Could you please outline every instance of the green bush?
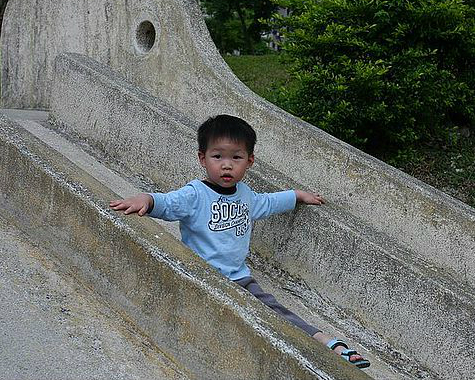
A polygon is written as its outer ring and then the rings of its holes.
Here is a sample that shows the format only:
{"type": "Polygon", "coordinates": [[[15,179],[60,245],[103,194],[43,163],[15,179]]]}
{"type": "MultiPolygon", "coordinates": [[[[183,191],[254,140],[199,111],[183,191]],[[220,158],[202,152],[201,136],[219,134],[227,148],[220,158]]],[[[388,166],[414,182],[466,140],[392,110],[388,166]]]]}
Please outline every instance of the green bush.
{"type": "Polygon", "coordinates": [[[380,155],[398,155],[403,150],[438,139],[446,140],[459,128],[470,128],[474,133],[475,109],[475,9],[472,4],[459,0],[275,0],[278,4],[292,9],[290,17],[284,18],[276,16],[272,25],[285,31],[283,48],[292,64],[292,71],[299,83],[296,89],[285,92],[287,108],[295,114],[338,137],[373,154],[380,155]]]}

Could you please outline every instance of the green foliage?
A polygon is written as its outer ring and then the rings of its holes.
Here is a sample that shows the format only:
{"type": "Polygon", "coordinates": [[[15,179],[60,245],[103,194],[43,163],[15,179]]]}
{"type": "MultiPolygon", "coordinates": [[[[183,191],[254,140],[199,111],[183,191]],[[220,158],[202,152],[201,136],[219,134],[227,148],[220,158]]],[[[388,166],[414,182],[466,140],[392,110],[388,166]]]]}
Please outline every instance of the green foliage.
{"type": "Polygon", "coordinates": [[[223,53],[227,53],[232,52],[235,50],[241,50],[245,46],[245,42],[241,32],[240,24],[239,20],[234,19],[230,19],[225,22],[223,22],[217,18],[207,18],[206,21],[207,26],[210,33],[211,37],[220,51],[223,53]]]}
{"type": "Polygon", "coordinates": [[[286,92],[288,110],[336,136],[373,154],[396,156],[406,149],[438,139],[445,140],[457,128],[470,128],[474,133],[475,109],[475,9],[472,4],[458,0],[275,0],[279,5],[289,7],[292,11],[290,17],[284,18],[276,16],[272,25],[284,30],[285,41],[283,46],[292,64],[292,71],[299,84],[298,88],[286,92]]]}
{"type": "MultiPolygon", "coordinates": [[[[391,156],[382,157],[389,163],[420,179],[474,207],[475,207],[475,135],[466,128],[460,131],[454,129],[446,135],[447,139],[439,139],[435,138],[427,144],[418,144],[414,146],[407,146],[391,156]]],[[[228,56],[224,57],[234,73],[250,88],[256,93],[286,110],[290,109],[292,105],[289,99],[288,94],[293,92],[298,86],[296,79],[290,76],[287,70],[287,66],[282,55],[275,54],[260,56],[228,56]]]]}
{"type": "Polygon", "coordinates": [[[229,53],[238,50],[246,54],[253,54],[262,50],[261,41],[261,33],[265,27],[259,20],[263,18],[269,18],[276,8],[276,6],[271,0],[203,0],[200,4],[207,17],[205,18],[208,29],[213,40],[221,53],[229,53]]]}

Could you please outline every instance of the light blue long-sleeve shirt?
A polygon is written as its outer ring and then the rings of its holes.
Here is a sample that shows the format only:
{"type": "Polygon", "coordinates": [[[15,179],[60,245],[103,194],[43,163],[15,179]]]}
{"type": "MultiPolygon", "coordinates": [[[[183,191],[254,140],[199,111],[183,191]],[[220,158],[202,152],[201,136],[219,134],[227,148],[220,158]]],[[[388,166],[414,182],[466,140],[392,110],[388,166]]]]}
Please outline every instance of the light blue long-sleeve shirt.
{"type": "Polygon", "coordinates": [[[156,193],[150,194],[154,200],[154,208],[150,211],[149,216],[170,221],[180,221],[180,229],[182,237],[182,242],[228,278],[235,280],[250,276],[250,270],[245,262],[249,249],[252,226],[254,220],[262,219],[274,214],[285,212],[294,209],[296,202],[295,192],[291,190],[273,193],[257,193],[253,191],[245,184],[241,182],[237,183],[236,192],[231,195],[224,195],[215,191],[199,180],[193,180],[185,186],[177,190],[167,193],[156,193]]]}

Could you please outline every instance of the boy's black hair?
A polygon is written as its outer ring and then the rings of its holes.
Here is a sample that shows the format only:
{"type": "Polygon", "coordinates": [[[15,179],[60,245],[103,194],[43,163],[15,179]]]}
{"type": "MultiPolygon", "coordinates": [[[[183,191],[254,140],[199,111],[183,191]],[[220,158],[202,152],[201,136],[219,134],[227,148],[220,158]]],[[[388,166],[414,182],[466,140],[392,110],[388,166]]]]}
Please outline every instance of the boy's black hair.
{"type": "Polygon", "coordinates": [[[252,127],[245,121],[238,117],[223,114],[208,118],[198,129],[198,139],[199,151],[205,153],[209,143],[220,138],[227,138],[236,142],[244,142],[246,146],[246,150],[249,155],[253,154],[256,141],[256,134],[252,127]]]}

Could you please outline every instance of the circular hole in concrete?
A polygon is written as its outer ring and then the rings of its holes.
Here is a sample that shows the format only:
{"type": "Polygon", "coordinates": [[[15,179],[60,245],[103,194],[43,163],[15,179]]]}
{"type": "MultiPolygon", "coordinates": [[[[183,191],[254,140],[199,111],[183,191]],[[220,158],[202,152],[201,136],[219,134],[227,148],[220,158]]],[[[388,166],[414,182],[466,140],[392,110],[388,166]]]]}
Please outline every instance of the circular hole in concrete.
{"type": "Polygon", "coordinates": [[[154,25],[149,21],[142,21],[138,26],[136,32],[136,41],[138,49],[142,53],[147,53],[151,50],[155,43],[156,35],[156,31],[154,25]]]}

